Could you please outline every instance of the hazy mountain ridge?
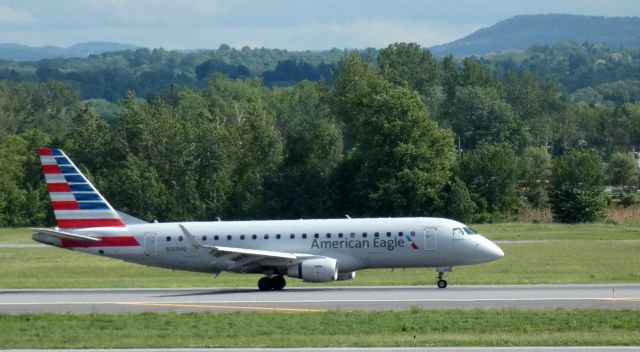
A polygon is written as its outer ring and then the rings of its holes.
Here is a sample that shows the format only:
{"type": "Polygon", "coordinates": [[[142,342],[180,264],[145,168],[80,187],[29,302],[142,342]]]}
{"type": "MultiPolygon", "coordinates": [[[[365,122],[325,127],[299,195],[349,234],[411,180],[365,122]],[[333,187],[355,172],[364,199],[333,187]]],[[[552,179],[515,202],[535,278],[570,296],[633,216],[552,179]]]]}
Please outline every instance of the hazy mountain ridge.
{"type": "Polygon", "coordinates": [[[112,51],[133,50],[139,47],[133,45],[111,42],[86,42],[76,44],[67,48],[46,45],[48,46],[33,47],[25,45],[8,43],[0,44],[0,59],[20,61],[37,61],[43,59],[61,58],[82,57],[86,57],[91,54],[98,54],[112,51]]]}
{"type": "Polygon", "coordinates": [[[433,54],[439,56],[451,54],[458,56],[480,55],[511,50],[523,50],[535,44],[553,44],[563,42],[587,42],[604,45],[612,48],[623,47],[640,47],[640,17],[611,17],[558,14],[545,14],[543,15],[520,15],[497,23],[490,27],[481,29],[467,36],[452,42],[430,48],[433,54]]]}

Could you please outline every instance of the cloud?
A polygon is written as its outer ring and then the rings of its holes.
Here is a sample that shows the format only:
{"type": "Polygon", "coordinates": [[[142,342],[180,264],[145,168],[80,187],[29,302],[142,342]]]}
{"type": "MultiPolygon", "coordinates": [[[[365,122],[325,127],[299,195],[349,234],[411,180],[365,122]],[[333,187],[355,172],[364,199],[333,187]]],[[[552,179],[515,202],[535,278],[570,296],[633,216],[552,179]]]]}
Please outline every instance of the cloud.
{"type": "Polygon", "coordinates": [[[37,22],[34,16],[30,13],[26,11],[15,9],[9,6],[4,5],[0,5],[0,24],[32,24],[37,22]]]}

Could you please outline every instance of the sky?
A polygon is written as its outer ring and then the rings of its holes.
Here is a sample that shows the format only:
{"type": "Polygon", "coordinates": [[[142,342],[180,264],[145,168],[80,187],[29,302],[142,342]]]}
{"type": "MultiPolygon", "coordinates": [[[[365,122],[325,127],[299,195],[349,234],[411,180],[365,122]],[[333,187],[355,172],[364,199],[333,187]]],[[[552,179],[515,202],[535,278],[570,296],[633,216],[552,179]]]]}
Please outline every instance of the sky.
{"type": "Polygon", "coordinates": [[[15,43],[33,46],[50,45],[67,47],[80,42],[97,41],[119,42],[153,48],[160,47],[167,49],[212,49],[224,44],[239,48],[244,46],[304,50],[384,47],[393,42],[415,42],[425,47],[446,43],[516,15],[529,14],[562,13],[603,16],[640,16],[640,0],[458,0],[454,1],[438,0],[319,0],[313,1],[297,0],[58,0],[0,0],[0,43],[15,43]]]}

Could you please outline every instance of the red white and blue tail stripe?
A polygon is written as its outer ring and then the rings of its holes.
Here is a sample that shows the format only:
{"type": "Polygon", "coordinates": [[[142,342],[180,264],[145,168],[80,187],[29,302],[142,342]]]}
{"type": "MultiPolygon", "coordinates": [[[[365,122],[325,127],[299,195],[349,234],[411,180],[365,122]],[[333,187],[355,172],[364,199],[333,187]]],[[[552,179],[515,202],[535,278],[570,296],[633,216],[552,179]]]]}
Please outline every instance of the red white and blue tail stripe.
{"type": "Polygon", "coordinates": [[[75,229],[101,227],[126,227],[117,213],[64,153],[61,149],[54,148],[40,148],[39,154],[46,180],[49,193],[58,227],[62,229],[75,229]]]}

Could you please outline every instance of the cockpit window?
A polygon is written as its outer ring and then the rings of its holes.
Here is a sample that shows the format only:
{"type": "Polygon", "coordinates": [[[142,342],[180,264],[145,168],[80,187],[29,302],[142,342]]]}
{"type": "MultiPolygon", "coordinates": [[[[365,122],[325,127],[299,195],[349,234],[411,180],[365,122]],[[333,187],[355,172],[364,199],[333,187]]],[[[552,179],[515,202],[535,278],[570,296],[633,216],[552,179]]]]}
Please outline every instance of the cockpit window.
{"type": "Polygon", "coordinates": [[[458,228],[454,228],[453,231],[453,236],[455,237],[459,237],[464,235],[464,233],[462,229],[458,228]]]}
{"type": "Polygon", "coordinates": [[[467,234],[471,235],[478,234],[478,232],[469,227],[464,227],[463,229],[466,233],[467,234]]]}

